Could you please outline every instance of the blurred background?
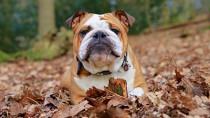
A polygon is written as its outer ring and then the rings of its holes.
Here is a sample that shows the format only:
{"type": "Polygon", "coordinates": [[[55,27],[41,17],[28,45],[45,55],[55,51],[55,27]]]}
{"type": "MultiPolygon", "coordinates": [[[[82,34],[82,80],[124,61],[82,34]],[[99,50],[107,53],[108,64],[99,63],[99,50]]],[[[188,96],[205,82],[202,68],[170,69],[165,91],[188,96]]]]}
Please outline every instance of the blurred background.
{"type": "Polygon", "coordinates": [[[210,4],[210,0],[90,0],[22,0],[1,0],[0,3],[0,62],[7,61],[12,61],[17,59],[22,58],[30,60],[51,59],[67,53],[70,48],[72,37],[72,32],[68,28],[65,22],[65,20],[69,17],[75,12],[79,10],[101,14],[115,10],[123,10],[136,18],[135,25],[130,29],[129,34],[136,35],[136,34],[148,32],[157,29],[165,28],[185,23],[190,22],[209,19],[210,4]]]}

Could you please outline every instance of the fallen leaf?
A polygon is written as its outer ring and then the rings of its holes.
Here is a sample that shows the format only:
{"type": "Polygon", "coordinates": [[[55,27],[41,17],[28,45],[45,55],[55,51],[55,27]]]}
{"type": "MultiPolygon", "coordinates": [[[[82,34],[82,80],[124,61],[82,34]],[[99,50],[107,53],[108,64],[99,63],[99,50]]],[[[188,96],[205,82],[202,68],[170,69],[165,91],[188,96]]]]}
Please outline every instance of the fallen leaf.
{"type": "Polygon", "coordinates": [[[41,107],[41,105],[35,105],[34,104],[26,106],[23,108],[27,110],[27,116],[31,117],[35,117],[39,112],[41,107]]]}
{"type": "Polygon", "coordinates": [[[107,115],[108,113],[109,117],[116,118],[130,118],[130,114],[129,116],[128,112],[126,112],[126,111],[121,109],[117,107],[112,106],[107,110],[107,115]]]}
{"type": "Polygon", "coordinates": [[[93,87],[88,90],[87,90],[86,94],[88,98],[89,97],[96,98],[101,96],[105,94],[105,91],[98,89],[97,88],[93,86],[93,87]]]}
{"type": "Polygon", "coordinates": [[[202,116],[206,115],[206,116],[210,117],[210,111],[206,108],[197,108],[192,110],[188,113],[191,115],[195,115],[202,116]]]}
{"type": "Polygon", "coordinates": [[[108,109],[112,106],[118,106],[119,105],[128,106],[128,99],[121,98],[115,97],[109,101],[107,105],[107,109],[108,109]]]}
{"type": "Polygon", "coordinates": [[[69,112],[69,116],[71,116],[72,117],[76,115],[80,112],[85,109],[87,109],[91,107],[91,105],[89,105],[87,100],[83,101],[82,102],[78,104],[73,106],[70,110],[69,112]]]}
{"type": "Polygon", "coordinates": [[[57,107],[60,102],[56,99],[51,97],[47,97],[46,100],[50,103],[51,103],[55,106],[57,107]]]}
{"type": "Polygon", "coordinates": [[[182,79],[184,76],[179,72],[177,68],[176,67],[175,72],[176,76],[175,77],[177,81],[177,83],[180,83],[182,79]]]}
{"type": "Polygon", "coordinates": [[[89,105],[87,100],[83,101],[76,105],[72,106],[71,110],[70,108],[69,110],[70,106],[64,105],[64,104],[61,106],[59,106],[59,112],[57,112],[54,116],[53,114],[53,118],[55,118],[60,117],[58,118],[67,117],[73,117],[83,110],[86,109],[90,108],[92,106],[89,105]]]}
{"type": "Polygon", "coordinates": [[[70,116],[70,112],[71,106],[66,104],[59,104],[58,108],[58,112],[53,115],[52,118],[62,118],[69,117],[70,116]]]}
{"type": "Polygon", "coordinates": [[[24,110],[22,105],[16,102],[10,105],[10,109],[11,115],[16,116],[22,115],[27,111],[25,110],[24,110]]]}
{"type": "Polygon", "coordinates": [[[86,100],[90,102],[88,103],[93,106],[96,106],[97,107],[102,105],[103,103],[97,99],[92,98],[88,97],[86,97],[86,100]]]}

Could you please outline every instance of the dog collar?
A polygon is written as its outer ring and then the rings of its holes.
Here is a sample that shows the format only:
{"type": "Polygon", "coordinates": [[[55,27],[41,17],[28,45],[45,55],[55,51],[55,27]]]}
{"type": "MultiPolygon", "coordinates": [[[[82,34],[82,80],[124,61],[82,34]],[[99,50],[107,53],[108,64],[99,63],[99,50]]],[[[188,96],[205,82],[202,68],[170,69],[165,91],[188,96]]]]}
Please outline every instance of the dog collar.
{"type": "Polygon", "coordinates": [[[97,72],[96,75],[107,75],[111,74],[111,72],[107,70],[108,71],[97,72]]]}
{"type": "MultiPolygon", "coordinates": [[[[127,59],[127,51],[124,57],[123,62],[121,66],[123,67],[124,71],[128,71],[130,66],[129,65],[127,59]]],[[[78,64],[77,76],[78,75],[80,75],[82,70],[84,69],[84,67],[80,60],[77,58],[78,64]]],[[[112,73],[113,72],[108,71],[110,70],[104,70],[106,71],[97,72],[96,75],[108,75],[112,73]]],[[[90,71],[89,74],[91,74],[90,71]]]]}

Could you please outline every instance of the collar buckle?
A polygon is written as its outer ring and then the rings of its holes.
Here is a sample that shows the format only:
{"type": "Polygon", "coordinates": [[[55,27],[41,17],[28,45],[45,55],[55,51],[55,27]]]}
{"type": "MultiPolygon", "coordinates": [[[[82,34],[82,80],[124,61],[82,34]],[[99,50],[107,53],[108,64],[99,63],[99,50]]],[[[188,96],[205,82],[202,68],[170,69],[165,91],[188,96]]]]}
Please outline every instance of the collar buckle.
{"type": "Polygon", "coordinates": [[[124,71],[128,71],[130,66],[128,63],[127,58],[127,51],[124,57],[124,59],[122,65],[122,66],[124,70],[124,71]]]}

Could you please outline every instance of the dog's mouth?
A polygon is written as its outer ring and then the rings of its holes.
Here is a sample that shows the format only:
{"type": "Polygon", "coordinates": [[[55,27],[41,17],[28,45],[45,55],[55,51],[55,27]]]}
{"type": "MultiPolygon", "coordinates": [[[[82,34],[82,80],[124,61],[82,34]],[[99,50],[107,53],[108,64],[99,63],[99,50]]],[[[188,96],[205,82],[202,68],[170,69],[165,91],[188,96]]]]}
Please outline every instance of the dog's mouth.
{"type": "Polygon", "coordinates": [[[87,49],[87,53],[86,54],[82,60],[84,60],[88,61],[89,59],[93,60],[97,60],[98,61],[106,59],[112,57],[116,57],[114,58],[120,57],[120,54],[115,51],[114,48],[107,44],[103,43],[96,43],[94,44],[90,44],[87,49]]]}

